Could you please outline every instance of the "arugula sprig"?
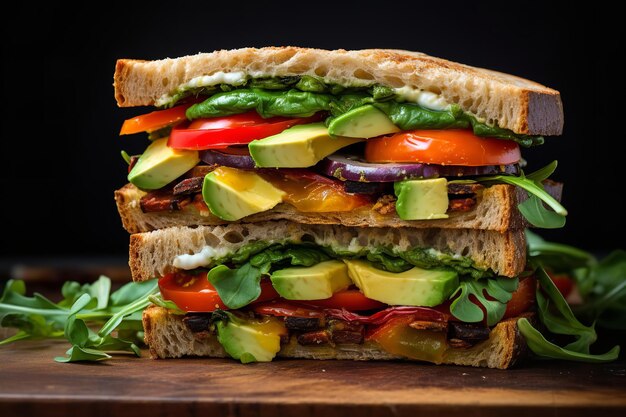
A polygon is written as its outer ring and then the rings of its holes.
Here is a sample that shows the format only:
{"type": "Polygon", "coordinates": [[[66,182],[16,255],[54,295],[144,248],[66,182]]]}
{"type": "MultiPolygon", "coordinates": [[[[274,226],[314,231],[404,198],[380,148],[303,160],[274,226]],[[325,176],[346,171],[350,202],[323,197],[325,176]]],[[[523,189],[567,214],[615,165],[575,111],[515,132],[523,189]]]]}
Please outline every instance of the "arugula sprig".
{"type": "Polygon", "coordinates": [[[458,289],[449,297],[454,300],[450,306],[450,311],[453,316],[464,322],[474,323],[483,321],[485,315],[482,309],[471,300],[470,295],[474,296],[477,301],[484,307],[487,315],[487,325],[492,326],[501,320],[505,313],[507,303],[511,300],[513,292],[517,290],[519,282],[518,278],[513,279],[504,277],[499,277],[495,279],[483,279],[479,280],[469,279],[464,279],[460,281],[458,289]],[[488,294],[493,300],[488,298],[488,294]]]}
{"type": "Polygon", "coordinates": [[[526,201],[518,205],[518,209],[531,225],[541,228],[560,228],[564,226],[566,221],[567,210],[544,189],[542,182],[550,176],[556,169],[557,165],[557,160],[553,162],[537,171],[527,175],[522,171],[519,176],[499,175],[479,177],[476,180],[481,183],[488,184],[504,183],[520,187],[528,193],[529,197],[526,201]],[[552,210],[545,207],[544,203],[549,206],[552,210]]]}
{"type": "Polygon", "coordinates": [[[565,360],[598,363],[609,362],[617,359],[620,350],[620,346],[615,346],[605,354],[590,354],[590,347],[597,339],[594,322],[591,326],[585,326],[576,318],[568,304],[541,265],[536,264],[536,276],[540,285],[536,292],[539,317],[544,326],[552,333],[562,335],[573,336],[575,340],[563,347],[557,345],[547,340],[525,317],[518,320],[518,326],[520,331],[525,338],[530,349],[540,357],[565,360]]]}
{"type": "Polygon", "coordinates": [[[8,281],[0,298],[0,326],[18,328],[18,333],[1,341],[0,345],[26,339],[47,338],[65,338],[73,345],[66,353],[67,357],[56,357],[57,362],[89,361],[108,359],[111,352],[128,352],[140,355],[139,349],[136,344],[142,337],[141,311],[150,303],[149,297],[159,292],[156,280],[139,283],[128,283],[111,294],[111,282],[108,277],[102,276],[93,283],[82,285],[76,282],[66,282],[62,288],[63,299],[57,304],[37,292],[31,297],[26,296],[26,287],[24,281],[14,280],[8,281]],[[96,334],[89,325],[103,325],[96,334]],[[113,337],[112,332],[117,329],[117,335],[113,337]]]}
{"type": "Polygon", "coordinates": [[[550,333],[573,337],[574,341],[562,347],[550,341],[526,319],[519,320],[518,325],[532,351],[540,357],[588,362],[608,362],[616,359],[619,353],[619,345],[604,354],[590,354],[590,346],[597,340],[596,323],[608,327],[619,322],[624,329],[626,320],[626,252],[619,250],[599,261],[591,254],[585,251],[568,245],[546,241],[536,234],[527,230],[526,234],[529,262],[535,269],[535,274],[540,284],[536,294],[540,321],[550,333]],[[545,269],[557,273],[566,273],[576,279],[578,290],[585,301],[582,307],[572,310],[547,274],[545,269]],[[579,320],[583,320],[592,324],[586,325],[579,320]]]}

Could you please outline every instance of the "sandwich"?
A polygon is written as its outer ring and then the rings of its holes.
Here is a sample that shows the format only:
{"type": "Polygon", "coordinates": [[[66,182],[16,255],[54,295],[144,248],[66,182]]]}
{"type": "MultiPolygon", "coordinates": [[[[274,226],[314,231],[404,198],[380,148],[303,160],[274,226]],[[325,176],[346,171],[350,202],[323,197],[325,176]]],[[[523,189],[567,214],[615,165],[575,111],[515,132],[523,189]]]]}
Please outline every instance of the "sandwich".
{"type": "Polygon", "coordinates": [[[414,52],[391,50],[331,51],[293,47],[226,50],[160,61],[118,60],[114,77],[115,98],[120,107],[155,106],[160,109],[124,121],[120,134],[147,133],[150,142],[141,156],[122,153],[129,165],[128,183],[114,193],[118,211],[130,238],[129,263],[134,281],[159,278],[160,294],[143,313],[145,340],[154,358],[190,356],[231,357],[244,363],[270,361],[276,357],[367,360],[403,359],[507,369],[523,356],[526,346],[516,324],[520,316],[533,321],[536,283],[526,266],[525,227],[562,227],[567,213],[559,202],[562,185],[548,179],[557,162],[529,174],[521,153],[526,147],[542,145],[544,137],[562,134],[563,112],[559,92],[515,76],[459,64],[414,52]]]}

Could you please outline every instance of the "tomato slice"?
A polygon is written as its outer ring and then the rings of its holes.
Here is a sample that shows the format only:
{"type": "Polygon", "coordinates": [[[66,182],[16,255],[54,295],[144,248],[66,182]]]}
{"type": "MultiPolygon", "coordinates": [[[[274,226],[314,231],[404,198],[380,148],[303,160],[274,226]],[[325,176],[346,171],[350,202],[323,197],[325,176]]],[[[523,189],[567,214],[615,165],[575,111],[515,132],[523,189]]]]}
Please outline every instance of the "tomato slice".
{"type": "MultiPolygon", "coordinates": [[[[228,309],[221,300],[216,290],[208,280],[205,273],[192,274],[184,272],[168,273],[162,278],[158,282],[161,293],[164,299],[172,301],[181,309],[188,312],[210,312],[219,309],[228,309]]],[[[261,294],[255,302],[261,302],[273,299],[279,296],[272,286],[270,281],[265,280],[261,282],[261,294]]]]}
{"type": "Polygon", "coordinates": [[[368,139],[365,146],[365,159],[369,162],[377,163],[394,162],[410,162],[444,165],[477,166],[488,165],[505,165],[517,163],[521,160],[519,145],[513,141],[490,138],[485,138],[474,135],[472,131],[467,129],[446,129],[442,130],[417,130],[398,133],[390,136],[368,139]]]}
{"type": "Polygon", "coordinates": [[[341,309],[343,308],[349,311],[360,311],[378,309],[386,307],[386,305],[378,301],[367,298],[363,293],[355,289],[340,291],[333,294],[333,296],[327,299],[320,300],[302,301],[303,304],[324,308],[337,309],[341,309]]]}
{"type": "Polygon", "coordinates": [[[302,212],[343,212],[352,210],[371,203],[370,197],[362,194],[352,194],[345,192],[342,183],[338,180],[331,179],[306,170],[291,170],[285,169],[276,172],[268,171],[258,173],[265,179],[286,193],[282,200],[295,207],[302,212]]]}
{"type": "Polygon", "coordinates": [[[195,120],[185,127],[178,126],[172,130],[168,142],[168,146],[175,149],[199,150],[212,149],[221,149],[234,145],[245,145],[256,139],[260,139],[277,134],[288,128],[298,124],[311,123],[319,120],[321,116],[317,115],[306,118],[292,118],[276,117],[268,119],[261,118],[254,110],[248,113],[216,118],[195,120]]]}
{"type": "Polygon", "coordinates": [[[156,111],[125,120],[120,131],[120,135],[125,135],[138,133],[146,131],[149,132],[157,130],[161,128],[187,120],[185,113],[187,109],[194,104],[193,102],[181,105],[165,110],[156,111]]]}
{"type": "Polygon", "coordinates": [[[512,298],[507,304],[506,310],[503,319],[516,317],[525,312],[535,303],[537,283],[535,277],[527,277],[520,280],[517,290],[512,294],[512,298]]]}
{"type": "Polygon", "coordinates": [[[565,274],[559,274],[548,272],[549,277],[550,277],[559,291],[560,291],[564,298],[567,298],[572,291],[574,287],[574,281],[569,275],[565,274]]]}

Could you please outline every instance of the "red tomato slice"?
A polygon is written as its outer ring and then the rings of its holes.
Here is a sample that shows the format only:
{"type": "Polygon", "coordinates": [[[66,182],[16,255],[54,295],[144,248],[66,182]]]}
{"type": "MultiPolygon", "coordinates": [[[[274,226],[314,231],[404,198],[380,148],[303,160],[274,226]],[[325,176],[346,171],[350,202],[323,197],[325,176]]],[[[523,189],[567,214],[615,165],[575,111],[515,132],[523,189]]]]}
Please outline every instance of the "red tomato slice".
{"type": "Polygon", "coordinates": [[[565,274],[556,274],[548,271],[549,278],[550,277],[557,288],[560,291],[564,298],[567,298],[572,291],[574,287],[574,281],[569,275],[565,274]]]}
{"type": "Polygon", "coordinates": [[[390,136],[368,139],[365,146],[365,158],[368,162],[379,163],[393,162],[424,163],[442,165],[476,166],[489,165],[505,165],[517,163],[521,158],[519,145],[513,141],[490,138],[477,137],[470,129],[446,129],[442,130],[417,130],[398,133],[390,136]]]}
{"type": "Polygon", "coordinates": [[[386,305],[378,301],[367,298],[365,295],[358,290],[354,289],[350,290],[346,290],[335,293],[330,298],[321,300],[301,301],[305,304],[323,308],[338,309],[344,308],[349,311],[358,311],[378,309],[386,307],[386,305]]]}
{"type": "Polygon", "coordinates": [[[525,312],[535,303],[537,283],[535,277],[528,277],[520,280],[517,290],[512,294],[512,298],[507,304],[506,310],[502,320],[509,318],[516,317],[525,312]]]}
{"type": "Polygon", "coordinates": [[[260,139],[277,134],[288,128],[298,124],[312,123],[320,119],[319,114],[308,118],[292,118],[276,117],[268,119],[261,118],[256,112],[252,111],[247,113],[211,119],[201,119],[195,120],[188,126],[184,128],[179,126],[173,129],[168,140],[168,146],[175,149],[199,150],[210,149],[220,149],[234,145],[245,145],[256,139],[260,139]]]}
{"type": "Polygon", "coordinates": [[[174,124],[187,120],[185,114],[187,108],[194,104],[193,102],[181,105],[165,110],[156,111],[125,120],[120,131],[120,135],[133,134],[146,131],[149,132],[174,124]]]}
{"type": "MultiPolygon", "coordinates": [[[[181,309],[188,312],[210,312],[216,309],[228,309],[221,300],[216,290],[208,280],[205,273],[191,274],[183,272],[169,273],[159,280],[159,286],[161,294],[164,299],[172,301],[181,309]]],[[[261,294],[255,302],[261,302],[273,299],[278,297],[278,295],[269,281],[261,281],[261,294]]]]}

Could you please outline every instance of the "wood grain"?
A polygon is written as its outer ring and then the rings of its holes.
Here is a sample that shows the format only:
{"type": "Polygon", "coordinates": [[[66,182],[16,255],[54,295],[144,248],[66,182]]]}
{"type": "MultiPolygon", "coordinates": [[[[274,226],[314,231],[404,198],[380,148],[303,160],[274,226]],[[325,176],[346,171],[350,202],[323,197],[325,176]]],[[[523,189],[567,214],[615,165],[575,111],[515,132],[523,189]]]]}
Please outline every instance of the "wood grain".
{"type": "Polygon", "coordinates": [[[120,356],[111,361],[94,364],[62,364],[53,362],[53,357],[61,354],[68,346],[62,342],[24,342],[0,347],[0,416],[66,416],[73,415],[108,416],[256,416],[331,417],[345,415],[372,417],[385,416],[497,416],[590,415],[626,415],[626,362],[597,365],[552,362],[532,362],[521,368],[506,371],[460,367],[449,367],[396,362],[364,362],[279,360],[272,363],[243,366],[231,360],[205,359],[150,360],[120,356]]]}

